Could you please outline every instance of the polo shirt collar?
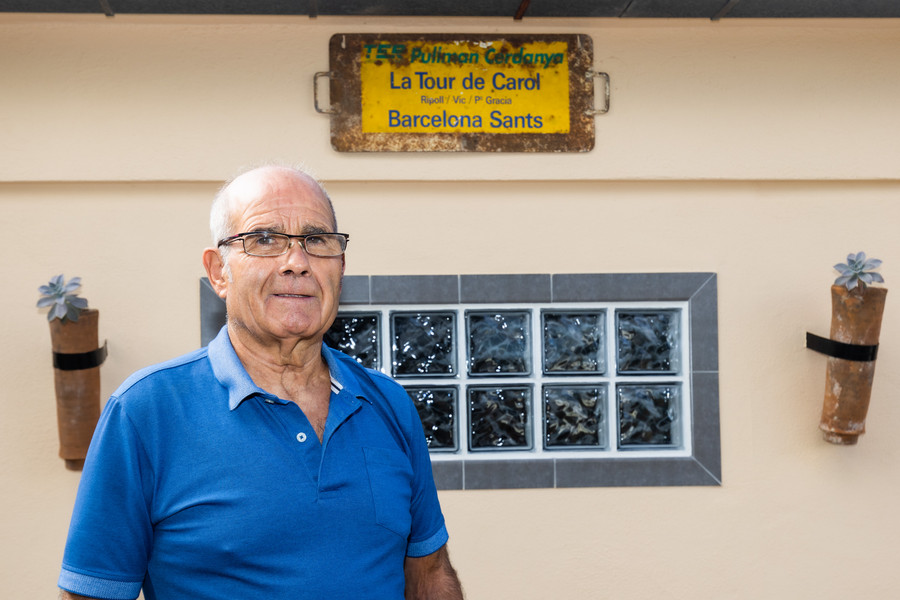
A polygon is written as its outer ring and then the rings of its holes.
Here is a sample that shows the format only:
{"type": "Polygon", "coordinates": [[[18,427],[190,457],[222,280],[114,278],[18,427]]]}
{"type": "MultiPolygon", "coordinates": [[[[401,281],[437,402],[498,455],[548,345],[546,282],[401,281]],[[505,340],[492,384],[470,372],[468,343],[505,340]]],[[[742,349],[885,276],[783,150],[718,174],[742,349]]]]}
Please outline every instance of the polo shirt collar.
{"type": "Polygon", "coordinates": [[[339,359],[340,353],[323,343],[322,348],[322,354],[325,359],[330,371],[331,379],[332,391],[336,396],[342,393],[347,393],[356,398],[371,404],[371,400],[367,398],[363,395],[362,388],[356,375],[349,366],[339,359]]]}
{"type": "MultiPolygon", "coordinates": [[[[237,355],[229,338],[226,324],[208,346],[208,355],[213,372],[217,380],[228,392],[229,409],[234,410],[245,400],[255,395],[259,395],[272,399],[276,398],[255,384],[247,372],[237,355]]],[[[322,354],[329,367],[332,393],[337,396],[345,393],[370,403],[372,402],[363,396],[357,379],[350,369],[335,357],[335,351],[322,343],[322,354]]]]}
{"type": "Polygon", "coordinates": [[[219,333],[208,345],[208,355],[214,375],[221,385],[228,391],[229,410],[234,410],[246,399],[255,395],[267,395],[265,391],[255,385],[240,361],[229,338],[226,325],[222,327],[219,333]]]}

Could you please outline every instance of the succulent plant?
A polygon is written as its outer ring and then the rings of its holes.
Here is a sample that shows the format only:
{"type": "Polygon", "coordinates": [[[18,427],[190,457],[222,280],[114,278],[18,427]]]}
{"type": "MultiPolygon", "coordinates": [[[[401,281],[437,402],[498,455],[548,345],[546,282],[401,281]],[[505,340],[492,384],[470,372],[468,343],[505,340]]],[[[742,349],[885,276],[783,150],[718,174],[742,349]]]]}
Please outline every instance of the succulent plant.
{"type": "Polygon", "coordinates": [[[872,258],[868,260],[864,252],[857,252],[859,253],[847,255],[847,263],[838,263],[833,267],[841,274],[835,281],[835,285],[844,285],[848,290],[852,290],[858,287],[863,290],[867,284],[878,282],[883,284],[884,280],[880,274],[871,271],[877,268],[882,264],[881,260],[872,258]]]}
{"type": "Polygon", "coordinates": [[[38,288],[41,296],[37,303],[37,307],[42,308],[50,306],[51,308],[48,314],[48,321],[58,318],[62,321],[77,321],[82,310],[88,308],[88,303],[86,299],[78,297],[76,291],[81,285],[81,277],[72,277],[67,284],[64,279],[64,275],[60,274],[52,278],[47,285],[43,285],[38,288]]]}

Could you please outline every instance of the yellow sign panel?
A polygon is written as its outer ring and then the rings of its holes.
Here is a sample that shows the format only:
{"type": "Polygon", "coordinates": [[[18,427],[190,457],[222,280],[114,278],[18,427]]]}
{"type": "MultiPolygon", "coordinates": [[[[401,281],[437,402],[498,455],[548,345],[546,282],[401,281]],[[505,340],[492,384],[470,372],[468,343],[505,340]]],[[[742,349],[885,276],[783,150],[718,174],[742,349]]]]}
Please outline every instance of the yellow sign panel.
{"type": "Polygon", "coordinates": [[[590,36],[579,34],[347,34],[334,34],[329,41],[329,71],[314,74],[316,111],[331,115],[331,145],[336,151],[361,152],[588,152],[594,147],[594,96],[593,43],[590,36]],[[329,103],[327,110],[319,106],[318,81],[327,76],[329,103]]]}
{"type": "Polygon", "coordinates": [[[438,133],[469,132],[503,134],[539,133],[550,134],[566,134],[570,132],[568,43],[564,41],[534,41],[513,45],[504,40],[480,41],[386,41],[377,39],[361,45],[360,72],[363,133],[438,133]]]}

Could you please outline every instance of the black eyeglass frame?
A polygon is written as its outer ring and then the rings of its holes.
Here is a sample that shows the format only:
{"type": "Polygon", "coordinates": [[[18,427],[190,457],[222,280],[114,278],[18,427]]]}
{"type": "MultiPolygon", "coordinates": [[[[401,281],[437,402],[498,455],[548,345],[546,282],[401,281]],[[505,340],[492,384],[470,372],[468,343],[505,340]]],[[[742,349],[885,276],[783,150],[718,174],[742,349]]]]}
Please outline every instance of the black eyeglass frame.
{"type": "Polygon", "coordinates": [[[241,240],[243,249],[245,253],[251,256],[264,257],[270,257],[281,256],[287,253],[291,248],[293,239],[297,239],[300,246],[308,255],[323,258],[330,258],[342,256],[346,250],[347,243],[349,240],[349,234],[333,232],[326,232],[303,234],[288,234],[279,232],[265,231],[253,231],[240,233],[224,238],[217,243],[217,247],[229,244],[237,240],[241,240]],[[245,237],[249,235],[269,235],[287,238],[289,243],[285,251],[279,254],[261,255],[251,253],[246,250],[245,237]],[[306,239],[310,237],[324,236],[339,236],[343,238],[342,250],[340,254],[322,256],[309,252],[306,245],[306,239]]]}

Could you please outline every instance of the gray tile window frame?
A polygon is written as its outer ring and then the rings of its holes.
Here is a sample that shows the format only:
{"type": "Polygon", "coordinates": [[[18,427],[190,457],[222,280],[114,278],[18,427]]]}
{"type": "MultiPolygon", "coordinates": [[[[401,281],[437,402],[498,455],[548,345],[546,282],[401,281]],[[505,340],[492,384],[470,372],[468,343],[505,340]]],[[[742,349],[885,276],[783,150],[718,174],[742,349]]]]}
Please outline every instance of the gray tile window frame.
{"type": "MultiPolygon", "coordinates": [[[[438,490],[479,489],[721,485],[721,450],[719,425],[717,275],[709,272],[681,273],[457,275],[345,276],[341,296],[342,309],[364,309],[367,305],[543,303],[685,301],[688,307],[689,335],[691,398],[691,455],[684,457],[635,457],[597,458],[570,456],[511,460],[471,460],[466,459],[433,461],[432,465],[438,490]]],[[[207,344],[224,322],[224,305],[204,278],[200,281],[201,343],[207,344]]]]}

